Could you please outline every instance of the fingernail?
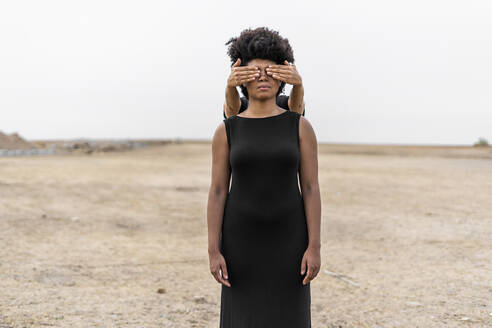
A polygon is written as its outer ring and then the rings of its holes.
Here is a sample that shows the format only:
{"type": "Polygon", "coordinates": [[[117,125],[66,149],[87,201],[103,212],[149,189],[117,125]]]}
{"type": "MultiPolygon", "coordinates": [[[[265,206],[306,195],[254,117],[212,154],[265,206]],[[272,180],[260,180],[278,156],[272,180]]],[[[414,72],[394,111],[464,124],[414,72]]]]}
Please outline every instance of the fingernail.
{"type": "Polygon", "coordinates": [[[225,278],[228,279],[228,277],[229,276],[225,275],[225,278]]]}

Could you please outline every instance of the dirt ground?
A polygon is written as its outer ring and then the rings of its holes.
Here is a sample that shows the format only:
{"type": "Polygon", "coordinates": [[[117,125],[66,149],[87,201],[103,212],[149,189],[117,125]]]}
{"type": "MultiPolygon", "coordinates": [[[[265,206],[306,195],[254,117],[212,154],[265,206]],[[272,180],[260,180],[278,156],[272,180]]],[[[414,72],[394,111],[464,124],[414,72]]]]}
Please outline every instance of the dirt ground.
{"type": "MultiPolygon", "coordinates": [[[[206,207],[210,180],[210,144],[198,142],[166,145],[112,153],[0,158],[0,327],[138,327],[207,328],[219,327],[220,286],[210,275],[207,248],[206,207]]],[[[454,147],[404,147],[319,144],[319,175],[322,203],[322,268],[317,278],[311,283],[313,328],[368,327],[492,327],[492,148],[454,147]]]]}

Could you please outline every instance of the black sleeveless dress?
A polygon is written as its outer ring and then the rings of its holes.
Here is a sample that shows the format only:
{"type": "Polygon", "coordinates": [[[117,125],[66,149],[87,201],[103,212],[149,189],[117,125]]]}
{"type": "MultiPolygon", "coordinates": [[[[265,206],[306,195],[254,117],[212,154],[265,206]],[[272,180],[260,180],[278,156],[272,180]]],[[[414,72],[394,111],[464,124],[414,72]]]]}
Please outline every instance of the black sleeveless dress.
{"type": "Polygon", "coordinates": [[[299,126],[300,114],[289,110],[277,115],[260,118],[250,118],[235,116],[224,119],[227,135],[232,183],[225,203],[220,248],[226,262],[231,288],[221,284],[220,328],[311,328],[311,306],[310,283],[302,285],[306,272],[301,276],[301,259],[308,245],[308,233],[303,200],[298,183],[298,172],[300,160],[299,139],[299,126]]]}

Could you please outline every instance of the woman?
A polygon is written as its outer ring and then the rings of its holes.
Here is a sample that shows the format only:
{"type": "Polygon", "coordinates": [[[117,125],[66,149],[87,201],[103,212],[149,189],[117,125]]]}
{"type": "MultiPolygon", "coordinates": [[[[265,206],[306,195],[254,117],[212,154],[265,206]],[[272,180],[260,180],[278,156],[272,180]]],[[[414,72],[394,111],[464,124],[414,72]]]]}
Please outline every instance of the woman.
{"type": "Polygon", "coordinates": [[[207,209],[210,271],[221,287],[220,328],[311,328],[310,293],[310,282],[318,274],[320,267],[320,228],[321,204],[317,173],[317,142],[315,134],[309,122],[299,113],[282,109],[276,105],[276,98],[285,85],[277,74],[268,69],[268,65],[275,65],[287,61],[294,62],[293,53],[287,39],[282,38],[277,32],[264,28],[244,30],[239,37],[231,39],[228,53],[233,63],[240,57],[243,64],[259,68],[258,76],[241,86],[242,93],[249,99],[249,108],[240,114],[225,119],[216,129],[212,143],[212,176],[207,209]],[[302,195],[298,185],[298,172],[302,195]],[[229,185],[232,174],[232,184],[229,192],[229,185]]]}

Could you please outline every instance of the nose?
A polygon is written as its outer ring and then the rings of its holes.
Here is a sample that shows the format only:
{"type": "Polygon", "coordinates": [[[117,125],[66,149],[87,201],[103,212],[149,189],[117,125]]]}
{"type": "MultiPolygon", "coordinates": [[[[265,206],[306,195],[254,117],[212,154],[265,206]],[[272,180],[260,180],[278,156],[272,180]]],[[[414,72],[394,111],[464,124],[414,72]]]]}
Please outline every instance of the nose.
{"type": "Polygon", "coordinates": [[[268,76],[266,72],[266,68],[264,69],[259,68],[260,73],[260,77],[259,75],[258,80],[264,80],[268,78],[268,76]]]}

